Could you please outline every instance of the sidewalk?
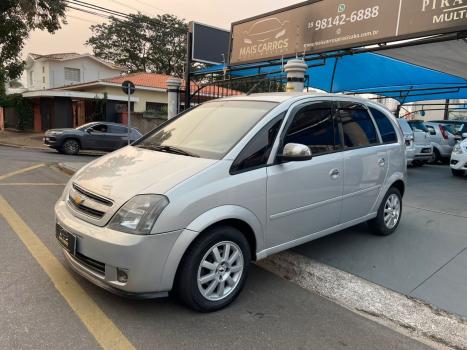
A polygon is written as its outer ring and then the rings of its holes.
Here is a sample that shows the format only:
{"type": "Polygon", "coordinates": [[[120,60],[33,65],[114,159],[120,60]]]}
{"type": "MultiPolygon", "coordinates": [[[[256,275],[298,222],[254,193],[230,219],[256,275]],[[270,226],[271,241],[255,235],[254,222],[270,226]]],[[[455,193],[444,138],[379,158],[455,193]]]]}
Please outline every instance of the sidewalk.
{"type": "Polygon", "coordinates": [[[0,145],[12,146],[28,148],[39,149],[48,149],[48,147],[44,146],[42,141],[43,133],[11,131],[12,130],[6,130],[4,131],[0,131],[0,145]]]}

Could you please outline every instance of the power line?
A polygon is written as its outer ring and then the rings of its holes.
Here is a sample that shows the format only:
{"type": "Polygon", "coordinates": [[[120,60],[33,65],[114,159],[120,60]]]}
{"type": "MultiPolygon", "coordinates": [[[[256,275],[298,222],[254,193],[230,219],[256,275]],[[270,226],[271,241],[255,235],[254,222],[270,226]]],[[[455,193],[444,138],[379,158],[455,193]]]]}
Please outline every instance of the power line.
{"type": "Polygon", "coordinates": [[[99,24],[100,22],[93,20],[88,19],[77,16],[72,15],[68,14],[67,17],[67,18],[71,18],[87,22],[93,24],[99,24]]]}
{"type": "Polygon", "coordinates": [[[77,6],[79,6],[94,10],[94,11],[103,12],[106,14],[115,15],[127,18],[130,17],[126,14],[115,10],[113,10],[100,6],[89,3],[79,0],[65,0],[69,3],[71,3],[77,6]]]}
{"type": "Polygon", "coordinates": [[[109,19],[110,17],[110,16],[100,13],[88,10],[81,8],[75,7],[70,5],[66,5],[66,7],[74,10],[83,12],[97,16],[103,18],[109,19]]]}

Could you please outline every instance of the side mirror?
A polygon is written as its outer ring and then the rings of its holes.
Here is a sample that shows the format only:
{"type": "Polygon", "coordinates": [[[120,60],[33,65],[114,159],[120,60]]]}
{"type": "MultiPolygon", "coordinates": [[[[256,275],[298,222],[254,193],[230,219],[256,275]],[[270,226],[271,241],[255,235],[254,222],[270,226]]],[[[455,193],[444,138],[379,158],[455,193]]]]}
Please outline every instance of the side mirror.
{"type": "Polygon", "coordinates": [[[306,161],[312,159],[312,154],[308,146],[301,144],[289,143],[284,146],[283,150],[281,155],[279,155],[279,159],[283,162],[302,161],[306,161]]]}
{"type": "Polygon", "coordinates": [[[462,132],[462,137],[463,139],[467,139],[467,132],[463,133],[462,132]]]}
{"type": "Polygon", "coordinates": [[[84,132],[89,133],[90,133],[94,130],[92,128],[88,128],[84,130],[86,131],[84,132]]]}

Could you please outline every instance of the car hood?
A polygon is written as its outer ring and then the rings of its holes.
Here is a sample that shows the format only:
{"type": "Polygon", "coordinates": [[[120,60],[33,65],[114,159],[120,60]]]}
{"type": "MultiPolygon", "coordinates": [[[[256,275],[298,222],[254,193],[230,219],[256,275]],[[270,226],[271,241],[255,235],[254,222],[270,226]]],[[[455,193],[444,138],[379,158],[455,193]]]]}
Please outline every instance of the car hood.
{"type": "Polygon", "coordinates": [[[77,130],[78,129],[70,128],[63,128],[59,129],[50,129],[45,132],[47,134],[49,134],[57,132],[76,132],[77,130]]]}
{"type": "Polygon", "coordinates": [[[216,162],[216,160],[191,157],[149,150],[131,146],[127,147],[99,158],[81,169],[74,178],[74,182],[84,189],[108,198],[116,202],[123,203],[138,194],[147,193],[164,194],[176,185],[205,169],[216,162]]]}

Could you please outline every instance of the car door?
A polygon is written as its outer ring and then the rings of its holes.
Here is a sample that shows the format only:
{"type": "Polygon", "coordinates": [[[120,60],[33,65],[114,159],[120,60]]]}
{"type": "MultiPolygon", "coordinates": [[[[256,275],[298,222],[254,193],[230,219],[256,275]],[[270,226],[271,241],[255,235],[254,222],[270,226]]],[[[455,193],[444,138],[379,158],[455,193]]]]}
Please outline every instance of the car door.
{"type": "Polygon", "coordinates": [[[105,123],[96,123],[88,128],[85,132],[83,139],[82,145],[84,149],[99,150],[107,150],[109,141],[107,137],[108,127],[105,123]]]}
{"type": "Polygon", "coordinates": [[[107,135],[108,139],[108,144],[109,150],[115,150],[125,146],[128,142],[128,129],[126,126],[120,125],[109,125],[109,131],[107,135]]]}
{"type": "Polygon", "coordinates": [[[317,101],[300,104],[290,110],[286,125],[282,133],[277,153],[280,154],[285,145],[291,143],[296,143],[308,146],[312,153],[312,160],[297,162],[281,162],[277,156],[275,162],[267,168],[267,234],[266,241],[269,248],[285,244],[291,246],[308,240],[310,235],[327,229],[339,224],[343,185],[343,160],[340,139],[337,124],[332,112],[332,103],[328,101],[317,101]]]}
{"type": "Polygon", "coordinates": [[[342,128],[344,148],[343,156],[344,166],[344,178],[342,204],[341,223],[345,223],[362,218],[369,214],[375,203],[381,191],[387,172],[389,162],[387,154],[387,147],[380,140],[380,136],[377,130],[375,123],[368,110],[364,105],[355,102],[339,101],[336,104],[336,113],[342,128]]]}

